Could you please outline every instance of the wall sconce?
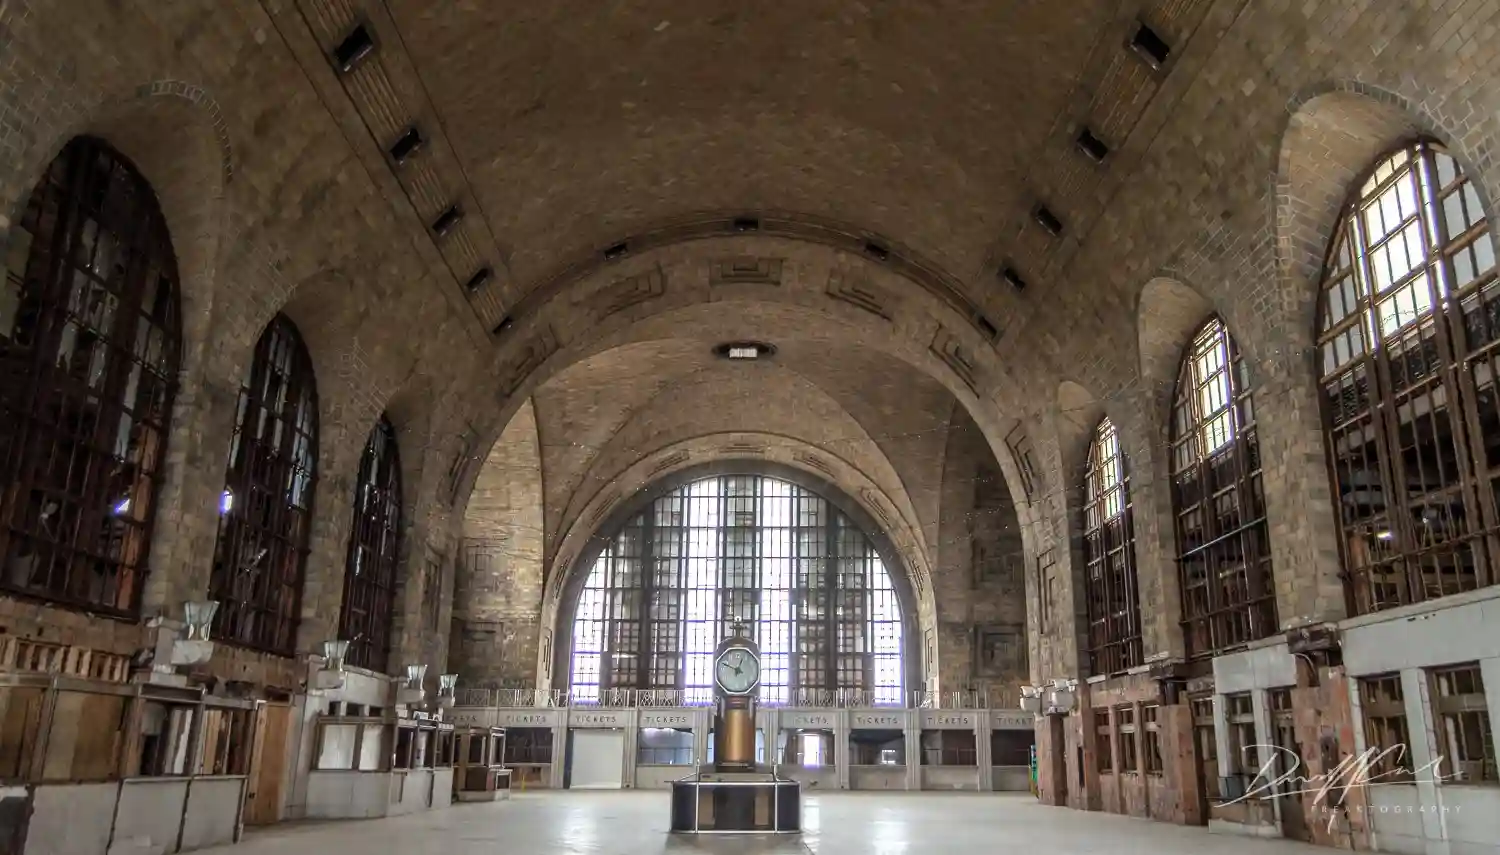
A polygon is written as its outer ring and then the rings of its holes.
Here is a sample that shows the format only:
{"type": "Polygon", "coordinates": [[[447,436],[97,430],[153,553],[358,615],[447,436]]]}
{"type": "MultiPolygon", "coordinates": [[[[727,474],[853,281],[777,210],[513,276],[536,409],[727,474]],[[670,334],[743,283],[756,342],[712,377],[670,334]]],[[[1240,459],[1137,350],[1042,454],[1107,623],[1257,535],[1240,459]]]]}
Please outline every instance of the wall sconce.
{"type": "Polygon", "coordinates": [[[213,651],[213,644],[210,639],[210,632],[213,619],[219,606],[219,601],[186,601],[183,606],[185,624],[180,637],[173,640],[170,655],[170,664],[174,666],[186,666],[206,663],[211,658],[213,651]]]}
{"type": "Polygon", "coordinates": [[[345,659],[350,641],[337,639],[322,642],[323,665],[315,675],[314,688],[326,690],[342,688],[344,684],[345,668],[345,659]]]}
{"type": "Polygon", "coordinates": [[[1020,707],[1025,711],[1039,716],[1043,709],[1043,688],[1034,686],[1022,686],[1021,691],[1020,707]]]}
{"type": "Polygon", "coordinates": [[[456,686],[458,679],[458,674],[444,674],[439,676],[438,695],[438,705],[445,709],[453,707],[456,702],[456,686]]]}
{"type": "Polygon", "coordinates": [[[1069,679],[1054,679],[1051,686],[1047,689],[1046,706],[1046,715],[1066,715],[1073,711],[1076,705],[1076,681],[1069,679]]]}
{"type": "Polygon", "coordinates": [[[405,678],[398,688],[396,704],[412,705],[421,703],[425,698],[423,683],[428,666],[424,664],[407,664],[405,668],[405,678]]]}

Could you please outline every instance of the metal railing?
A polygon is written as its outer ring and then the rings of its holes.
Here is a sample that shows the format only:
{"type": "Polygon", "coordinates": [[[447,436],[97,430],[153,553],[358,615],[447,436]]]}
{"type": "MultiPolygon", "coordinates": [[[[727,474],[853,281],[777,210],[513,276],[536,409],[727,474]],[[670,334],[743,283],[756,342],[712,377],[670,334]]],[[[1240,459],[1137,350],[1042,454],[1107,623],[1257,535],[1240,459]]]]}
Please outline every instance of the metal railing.
{"type": "MultiPolygon", "coordinates": [[[[458,706],[512,708],[671,708],[708,706],[713,703],[711,691],[612,689],[581,692],[553,689],[481,688],[458,688],[456,700],[458,706]]],[[[893,694],[888,692],[874,693],[855,690],[795,690],[782,697],[760,697],[762,706],[804,708],[981,709],[1019,709],[1019,697],[1016,691],[982,693],[970,691],[934,692],[916,691],[893,694]]]]}

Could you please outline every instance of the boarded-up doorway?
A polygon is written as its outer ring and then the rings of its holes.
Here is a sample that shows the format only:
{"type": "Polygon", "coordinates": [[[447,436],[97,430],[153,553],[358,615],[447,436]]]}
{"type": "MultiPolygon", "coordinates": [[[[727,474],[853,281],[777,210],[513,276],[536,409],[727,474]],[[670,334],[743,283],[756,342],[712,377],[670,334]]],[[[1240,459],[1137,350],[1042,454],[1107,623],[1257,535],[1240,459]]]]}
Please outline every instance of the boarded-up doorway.
{"type": "Polygon", "coordinates": [[[288,741],[293,715],[293,706],[282,703],[268,703],[261,706],[258,715],[244,815],[244,824],[253,826],[273,824],[280,821],[283,798],[283,789],[289,749],[288,741]]]}

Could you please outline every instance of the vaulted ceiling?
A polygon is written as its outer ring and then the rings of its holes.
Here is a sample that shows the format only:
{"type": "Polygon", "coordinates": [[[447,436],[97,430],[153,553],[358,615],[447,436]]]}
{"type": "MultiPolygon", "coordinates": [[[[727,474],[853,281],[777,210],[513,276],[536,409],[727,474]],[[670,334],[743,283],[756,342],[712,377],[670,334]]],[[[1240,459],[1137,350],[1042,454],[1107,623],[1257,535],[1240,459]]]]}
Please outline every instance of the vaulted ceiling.
{"type": "Polygon", "coordinates": [[[1030,164],[1064,111],[1093,45],[1120,13],[1117,3],[956,0],[919,3],[834,0],[765,4],[696,0],[615,3],[559,2],[524,4],[391,0],[389,10],[518,283],[533,283],[569,260],[667,220],[694,213],[770,209],[825,217],[892,236],[958,272],[977,272],[1002,223],[1029,187],[1030,164]]]}

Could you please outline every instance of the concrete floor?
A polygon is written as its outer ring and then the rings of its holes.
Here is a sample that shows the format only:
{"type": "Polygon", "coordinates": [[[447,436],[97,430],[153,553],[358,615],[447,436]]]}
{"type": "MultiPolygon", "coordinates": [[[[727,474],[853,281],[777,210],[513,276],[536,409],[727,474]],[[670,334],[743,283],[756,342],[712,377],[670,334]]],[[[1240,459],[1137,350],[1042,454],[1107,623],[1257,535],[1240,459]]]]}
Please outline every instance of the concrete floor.
{"type": "Polygon", "coordinates": [[[915,855],[919,853],[1107,853],[1115,855],[1315,855],[1311,846],[1283,841],[1264,841],[1210,834],[1205,829],[1181,827],[1109,815],[1043,807],[1027,794],[849,793],[805,795],[803,836],[754,838],[715,836],[692,838],[667,835],[668,801],[666,792],[571,792],[522,794],[505,803],[457,805],[450,809],[393,819],[297,824],[249,833],[240,845],[198,851],[218,855],[521,855],[647,855],[651,853],[733,853],[737,855],[787,855],[810,852],[825,855],[915,855]]]}

